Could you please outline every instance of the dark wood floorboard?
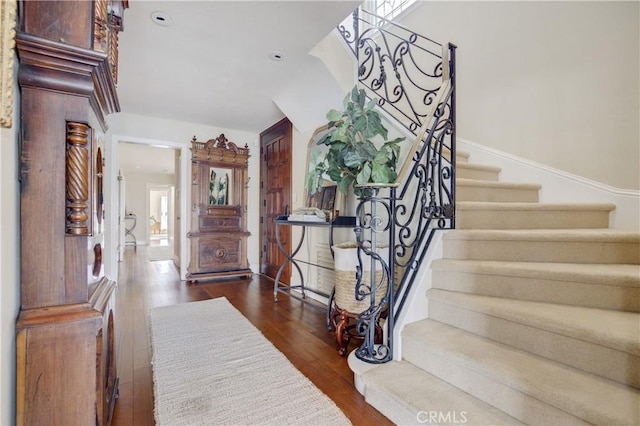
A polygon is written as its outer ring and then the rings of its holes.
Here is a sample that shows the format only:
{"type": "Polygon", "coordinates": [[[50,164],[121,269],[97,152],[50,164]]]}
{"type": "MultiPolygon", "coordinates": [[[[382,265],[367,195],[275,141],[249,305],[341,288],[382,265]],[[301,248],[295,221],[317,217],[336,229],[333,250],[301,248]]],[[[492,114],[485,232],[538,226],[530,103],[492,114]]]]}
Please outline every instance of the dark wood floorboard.
{"type": "Polygon", "coordinates": [[[133,247],[126,247],[124,260],[121,264],[116,298],[117,320],[116,324],[117,366],[120,383],[120,395],[115,407],[113,426],[137,426],[154,425],[153,406],[153,384],[151,364],[151,348],[148,317],[149,310],[154,307],[221,297],[225,297],[284,354],[293,364],[338,405],[354,425],[391,425],[390,421],[367,403],[354,387],[352,373],[348,367],[346,358],[338,357],[335,341],[331,333],[326,331],[324,311],[280,293],[276,304],[273,300],[273,281],[257,275],[247,280],[229,280],[192,284],[181,282],[175,266],[169,261],[148,261],[146,247],[140,246],[135,251],[133,247]]]}

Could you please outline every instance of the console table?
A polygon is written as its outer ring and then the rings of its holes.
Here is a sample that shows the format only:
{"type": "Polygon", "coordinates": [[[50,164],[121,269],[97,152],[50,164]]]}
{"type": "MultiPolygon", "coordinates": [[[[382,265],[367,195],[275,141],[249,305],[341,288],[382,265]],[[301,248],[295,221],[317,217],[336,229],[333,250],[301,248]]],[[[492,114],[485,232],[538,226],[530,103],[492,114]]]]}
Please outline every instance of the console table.
{"type": "Polygon", "coordinates": [[[333,255],[333,241],[335,228],[355,228],[355,216],[339,216],[330,222],[300,221],[292,221],[288,220],[288,216],[278,216],[275,221],[276,227],[276,239],[279,250],[284,254],[285,260],[278,269],[274,284],[274,301],[277,301],[278,292],[287,293],[289,296],[305,302],[307,291],[328,298],[329,302],[327,306],[327,328],[331,330],[330,317],[330,312],[332,304],[333,294],[327,294],[317,290],[305,286],[305,281],[300,264],[307,264],[321,268],[330,269],[325,266],[295,258],[303,244],[306,234],[307,227],[323,228],[328,230],[328,237],[332,255],[333,255]],[[282,226],[294,226],[302,228],[300,238],[297,244],[292,244],[293,250],[288,254],[281,241],[279,228],[282,226]],[[283,272],[288,264],[293,265],[299,274],[300,280],[300,285],[280,285],[280,279],[283,272]],[[299,297],[291,293],[292,289],[300,290],[302,297],[299,297]]]}
{"type": "Polygon", "coordinates": [[[133,245],[137,249],[137,241],[135,235],[132,233],[135,228],[137,223],[137,216],[134,214],[129,214],[125,216],[125,245],[133,245]],[[126,222],[129,221],[129,223],[126,222]]]}

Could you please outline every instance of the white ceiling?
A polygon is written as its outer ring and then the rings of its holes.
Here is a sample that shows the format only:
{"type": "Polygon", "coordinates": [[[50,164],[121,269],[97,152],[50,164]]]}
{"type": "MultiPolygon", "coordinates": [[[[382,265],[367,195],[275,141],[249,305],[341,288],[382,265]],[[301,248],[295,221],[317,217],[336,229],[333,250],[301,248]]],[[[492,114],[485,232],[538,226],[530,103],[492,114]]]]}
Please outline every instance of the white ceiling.
{"type": "Polygon", "coordinates": [[[307,53],[359,5],[359,1],[151,1],[129,0],[129,8],[124,13],[124,30],[120,33],[118,93],[122,111],[137,114],[171,119],[259,133],[285,116],[272,100],[291,95],[291,91],[312,67],[322,66],[316,58],[307,53]],[[158,11],[165,12],[173,20],[170,26],[160,26],[151,19],[151,14],[158,11]],[[280,62],[272,61],[269,57],[274,50],[280,52],[285,59],[280,62]]]}
{"type": "Polygon", "coordinates": [[[136,143],[120,142],[118,148],[118,169],[122,170],[126,177],[131,173],[175,174],[175,149],[158,147],[150,145],[136,143]]]}

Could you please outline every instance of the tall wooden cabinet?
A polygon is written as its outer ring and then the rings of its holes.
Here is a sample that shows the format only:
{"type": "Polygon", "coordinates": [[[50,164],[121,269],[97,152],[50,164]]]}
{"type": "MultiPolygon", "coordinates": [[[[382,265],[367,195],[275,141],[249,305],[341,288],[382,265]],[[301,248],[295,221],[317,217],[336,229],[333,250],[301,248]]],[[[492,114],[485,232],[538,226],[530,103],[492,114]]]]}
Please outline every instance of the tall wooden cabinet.
{"type": "Polygon", "coordinates": [[[21,308],[16,325],[16,421],[18,425],[109,425],[117,393],[117,376],[115,358],[115,337],[114,282],[105,276],[102,257],[105,250],[102,183],[104,179],[103,173],[104,133],[107,129],[106,115],[120,110],[115,85],[117,77],[117,42],[127,1],[24,1],[20,3],[16,45],[19,61],[18,78],[21,102],[19,170],[20,174],[21,288],[21,308]]]}
{"type": "Polygon", "coordinates": [[[192,159],[191,192],[192,200],[191,231],[188,235],[191,248],[191,258],[187,278],[190,282],[236,276],[250,276],[252,272],[249,267],[247,257],[247,239],[250,234],[247,230],[247,206],[248,164],[249,153],[248,146],[241,148],[222,134],[216,138],[203,142],[197,141],[195,135],[192,141],[192,159]]]}

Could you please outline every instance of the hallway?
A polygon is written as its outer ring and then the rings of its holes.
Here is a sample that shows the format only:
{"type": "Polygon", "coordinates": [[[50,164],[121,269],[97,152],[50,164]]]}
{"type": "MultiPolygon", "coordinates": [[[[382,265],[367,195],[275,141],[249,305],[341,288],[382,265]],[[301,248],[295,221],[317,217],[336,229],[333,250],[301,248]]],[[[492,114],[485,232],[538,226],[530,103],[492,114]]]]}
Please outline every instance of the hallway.
{"type": "Polygon", "coordinates": [[[317,386],[335,402],[351,420],[354,425],[391,424],[384,416],[367,404],[353,386],[353,375],[349,369],[345,358],[339,357],[333,335],[326,331],[324,311],[281,295],[277,303],[273,303],[273,283],[268,279],[256,276],[251,280],[237,280],[215,281],[190,285],[180,281],[175,267],[171,261],[149,262],[146,245],[136,249],[126,247],[124,261],[120,266],[117,294],[116,346],[120,396],[116,403],[113,421],[114,426],[136,426],[153,425],[153,383],[150,362],[151,352],[148,325],[148,312],[153,307],[214,298],[224,296],[239,310],[300,370],[317,386]]]}

